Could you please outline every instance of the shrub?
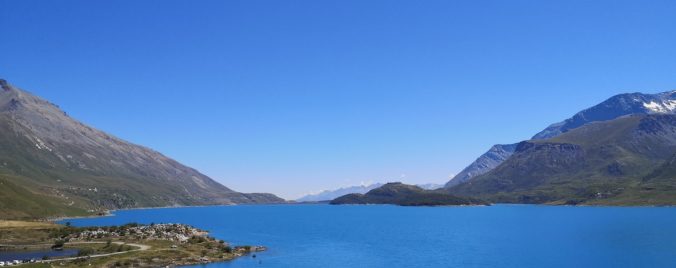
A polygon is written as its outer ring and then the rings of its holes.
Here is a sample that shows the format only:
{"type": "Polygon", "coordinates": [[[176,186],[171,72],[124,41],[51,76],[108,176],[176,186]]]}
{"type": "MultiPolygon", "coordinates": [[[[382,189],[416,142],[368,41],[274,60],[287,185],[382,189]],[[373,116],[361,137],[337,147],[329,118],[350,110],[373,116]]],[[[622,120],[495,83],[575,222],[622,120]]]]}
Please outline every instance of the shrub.
{"type": "Polygon", "coordinates": [[[89,248],[84,248],[79,251],[77,255],[80,256],[88,256],[93,254],[96,252],[93,249],[89,248]]]}
{"type": "Polygon", "coordinates": [[[57,239],[52,247],[51,247],[52,249],[63,248],[65,244],[65,240],[59,239],[58,240],[57,239]]]}

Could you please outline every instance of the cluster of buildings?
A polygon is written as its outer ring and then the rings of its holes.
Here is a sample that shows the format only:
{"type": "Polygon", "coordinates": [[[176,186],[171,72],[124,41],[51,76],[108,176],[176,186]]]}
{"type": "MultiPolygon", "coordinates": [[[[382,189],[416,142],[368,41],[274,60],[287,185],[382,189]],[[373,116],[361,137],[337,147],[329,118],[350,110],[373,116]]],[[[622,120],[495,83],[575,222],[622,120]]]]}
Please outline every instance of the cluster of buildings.
{"type": "Polygon", "coordinates": [[[29,260],[22,260],[4,261],[0,261],[0,267],[8,266],[12,266],[27,263],[34,263],[37,261],[33,259],[29,260]]]}
{"type": "Polygon", "coordinates": [[[180,224],[153,224],[149,225],[127,225],[120,227],[105,227],[87,230],[72,234],[69,236],[69,240],[73,241],[82,240],[88,240],[106,238],[135,237],[142,239],[159,240],[165,240],[174,241],[182,243],[187,242],[190,238],[195,236],[202,237],[207,235],[208,233],[188,225],[180,224]]]}

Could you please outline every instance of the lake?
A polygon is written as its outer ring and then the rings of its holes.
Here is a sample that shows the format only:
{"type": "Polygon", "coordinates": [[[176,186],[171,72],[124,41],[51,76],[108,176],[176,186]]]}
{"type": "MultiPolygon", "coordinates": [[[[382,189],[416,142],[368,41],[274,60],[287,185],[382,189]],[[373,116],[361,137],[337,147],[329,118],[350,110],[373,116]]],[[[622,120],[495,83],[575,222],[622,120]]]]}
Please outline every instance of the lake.
{"type": "Polygon", "coordinates": [[[7,262],[5,261],[22,260],[29,260],[31,259],[40,260],[44,257],[66,257],[75,256],[79,253],[79,249],[65,249],[61,250],[41,249],[35,250],[0,250],[0,261],[7,262]]]}
{"type": "Polygon", "coordinates": [[[237,245],[265,245],[270,250],[257,254],[257,258],[245,257],[231,262],[194,266],[211,268],[270,267],[535,267],[676,267],[676,208],[664,207],[629,208],[623,207],[585,207],[518,205],[497,205],[485,207],[403,207],[383,205],[349,206],[314,205],[243,205],[182,208],[128,210],[114,212],[115,216],[67,220],[77,226],[104,225],[117,225],[131,222],[148,223],[185,223],[210,231],[211,235],[237,245]]]}

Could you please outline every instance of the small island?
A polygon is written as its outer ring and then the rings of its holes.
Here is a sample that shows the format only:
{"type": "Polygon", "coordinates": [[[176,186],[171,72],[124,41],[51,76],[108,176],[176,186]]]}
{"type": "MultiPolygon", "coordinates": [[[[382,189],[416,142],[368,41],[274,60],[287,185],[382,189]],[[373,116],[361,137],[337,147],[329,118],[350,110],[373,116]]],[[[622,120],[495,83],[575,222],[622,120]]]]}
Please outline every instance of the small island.
{"type": "Polygon", "coordinates": [[[232,246],[227,242],[210,237],[207,232],[184,224],[155,224],[145,225],[132,223],[121,226],[93,227],[74,227],[69,224],[61,225],[43,222],[0,221],[0,235],[3,239],[0,248],[0,255],[4,252],[29,252],[33,253],[43,251],[47,253],[58,251],[68,251],[71,255],[50,256],[46,254],[38,258],[25,258],[2,262],[2,266],[39,267],[170,267],[176,266],[227,261],[255,252],[267,250],[262,246],[232,246]]]}
{"type": "Polygon", "coordinates": [[[466,205],[489,205],[489,203],[478,199],[466,197],[461,197],[452,195],[440,190],[425,190],[417,186],[405,184],[398,182],[388,183],[378,188],[372,190],[364,194],[350,194],[339,197],[329,203],[334,205],[349,204],[390,204],[404,206],[443,206],[466,205]]]}

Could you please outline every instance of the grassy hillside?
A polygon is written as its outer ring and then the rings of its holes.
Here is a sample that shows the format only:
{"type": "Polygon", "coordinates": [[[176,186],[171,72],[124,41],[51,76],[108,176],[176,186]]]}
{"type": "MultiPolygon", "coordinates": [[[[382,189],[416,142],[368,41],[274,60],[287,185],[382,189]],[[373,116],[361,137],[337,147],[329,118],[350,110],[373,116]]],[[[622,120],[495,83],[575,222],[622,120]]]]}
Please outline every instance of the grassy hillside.
{"type": "Polygon", "coordinates": [[[225,204],[276,203],[285,201],[271,194],[246,194],[231,190],[201,173],[151,149],[130,143],[88,126],[70,117],[57,106],[29,93],[9,85],[6,81],[0,80],[0,168],[0,177],[8,186],[1,189],[0,219],[35,217],[47,217],[67,215],[81,215],[85,211],[94,211],[123,208],[225,204]]]}
{"type": "Polygon", "coordinates": [[[425,190],[419,187],[412,185],[408,185],[400,183],[389,183],[363,194],[350,194],[334,199],[329,203],[334,205],[341,204],[391,204],[405,206],[431,206],[460,205],[486,204],[485,202],[472,198],[454,196],[444,192],[439,191],[425,190]]]}
{"type": "Polygon", "coordinates": [[[66,199],[47,195],[46,193],[42,193],[30,191],[31,187],[21,187],[11,182],[17,178],[5,176],[0,176],[0,219],[27,219],[40,218],[46,216],[77,216],[88,215],[87,211],[81,208],[70,206],[70,201],[66,199]]]}
{"type": "Polygon", "coordinates": [[[466,196],[476,196],[496,202],[574,204],[649,205],[676,204],[676,199],[670,197],[676,194],[671,185],[676,173],[664,164],[676,153],[676,115],[637,115],[591,124],[547,140],[527,141],[519,144],[514,155],[492,171],[469,182],[450,189],[451,193],[466,196]]]}

